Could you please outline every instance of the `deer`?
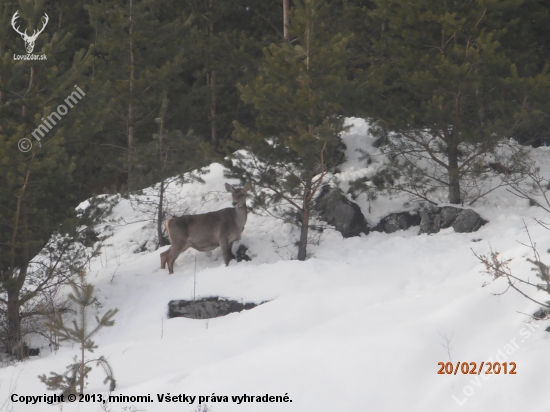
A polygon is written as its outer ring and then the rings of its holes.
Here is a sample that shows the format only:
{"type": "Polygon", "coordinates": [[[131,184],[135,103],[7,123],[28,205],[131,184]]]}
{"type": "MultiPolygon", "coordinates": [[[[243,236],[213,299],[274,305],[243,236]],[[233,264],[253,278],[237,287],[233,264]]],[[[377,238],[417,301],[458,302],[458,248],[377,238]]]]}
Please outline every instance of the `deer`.
{"type": "Polygon", "coordinates": [[[28,54],[32,53],[35,46],[35,42],[39,34],[41,34],[50,20],[48,16],[45,12],[43,18],[45,19],[42,28],[39,30],[34,30],[31,36],[26,35],[26,29],[25,32],[21,32],[17,26],[16,28],[16,21],[19,16],[18,15],[19,11],[16,11],[12,18],[11,23],[14,30],[21,36],[25,43],[25,47],[28,54]]]}
{"type": "Polygon", "coordinates": [[[220,247],[226,267],[235,257],[232,252],[232,245],[234,241],[240,238],[247,220],[247,209],[246,202],[247,188],[235,188],[226,182],[225,189],[232,194],[232,203],[234,207],[226,208],[212,212],[193,215],[185,215],[168,219],[165,225],[171,244],[170,248],[161,254],[161,268],[164,270],[167,262],[169,274],[173,274],[174,262],[180,254],[190,248],[203,252],[207,252],[220,247]]]}

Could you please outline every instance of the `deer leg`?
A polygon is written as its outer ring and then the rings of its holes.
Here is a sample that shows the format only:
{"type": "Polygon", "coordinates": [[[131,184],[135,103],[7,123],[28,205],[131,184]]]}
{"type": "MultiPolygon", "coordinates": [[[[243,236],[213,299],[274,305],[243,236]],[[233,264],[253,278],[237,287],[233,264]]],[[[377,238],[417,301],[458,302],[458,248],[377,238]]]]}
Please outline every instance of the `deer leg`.
{"type": "Polygon", "coordinates": [[[177,248],[172,245],[169,250],[169,254],[167,260],[169,272],[169,274],[173,274],[173,266],[175,261],[181,253],[187,249],[188,248],[177,248]]]}
{"type": "Polygon", "coordinates": [[[228,245],[228,250],[230,258],[230,260],[232,260],[236,259],[235,255],[232,252],[232,247],[234,242],[230,242],[228,245]]]}
{"type": "Polygon", "coordinates": [[[160,255],[161,261],[161,268],[164,269],[165,269],[166,264],[168,260],[169,255],[171,248],[169,248],[169,249],[164,252],[163,251],[160,255]]]}
{"type": "Polygon", "coordinates": [[[230,245],[227,238],[223,238],[221,239],[220,240],[220,247],[222,251],[222,254],[226,265],[227,267],[229,263],[232,257],[231,258],[232,255],[230,245]]]}

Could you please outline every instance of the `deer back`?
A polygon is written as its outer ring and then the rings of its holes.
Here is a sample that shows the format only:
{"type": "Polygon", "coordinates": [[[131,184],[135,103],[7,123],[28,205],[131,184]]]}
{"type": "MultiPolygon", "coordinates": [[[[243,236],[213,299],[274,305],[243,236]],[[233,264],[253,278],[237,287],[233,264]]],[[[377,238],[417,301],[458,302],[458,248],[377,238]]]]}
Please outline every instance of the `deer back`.
{"type": "Polygon", "coordinates": [[[234,241],[239,238],[244,229],[247,218],[246,197],[246,189],[236,189],[227,184],[228,189],[233,195],[233,204],[237,207],[221,209],[217,211],[194,215],[186,215],[174,218],[168,220],[166,225],[172,245],[182,249],[186,249],[192,247],[200,251],[209,251],[219,246],[221,238],[229,243],[234,241]]]}

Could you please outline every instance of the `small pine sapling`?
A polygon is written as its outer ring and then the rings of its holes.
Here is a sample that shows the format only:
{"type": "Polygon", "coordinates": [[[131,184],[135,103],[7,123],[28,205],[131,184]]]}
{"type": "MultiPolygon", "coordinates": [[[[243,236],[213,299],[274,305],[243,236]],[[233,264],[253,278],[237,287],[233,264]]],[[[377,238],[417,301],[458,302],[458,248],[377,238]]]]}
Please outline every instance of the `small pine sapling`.
{"type": "Polygon", "coordinates": [[[50,376],[40,375],[39,379],[45,384],[49,390],[61,390],[63,394],[83,394],[89,373],[92,369],[91,364],[95,363],[103,368],[106,376],[104,384],[109,383],[109,390],[114,391],[116,384],[112,368],[104,356],[92,359],[86,359],[86,351],[92,353],[97,346],[92,339],[102,328],[113,326],[115,322],[113,319],[119,309],[110,309],[101,317],[95,316],[96,325],[92,327],[88,322],[87,309],[97,301],[94,295],[94,286],[86,282],[84,274],[79,274],[79,280],[71,282],[72,293],[69,294],[69,299],[77,308],[76,315],[71,324],[67,324],[59,312],[48,316],[47,327],[58,336],[60,341],[66,341],[78,344],[80,351],[79,356],[74,356],[74,363],[67,366],[67,370],[61,374],[50,372],[50,376]]]}

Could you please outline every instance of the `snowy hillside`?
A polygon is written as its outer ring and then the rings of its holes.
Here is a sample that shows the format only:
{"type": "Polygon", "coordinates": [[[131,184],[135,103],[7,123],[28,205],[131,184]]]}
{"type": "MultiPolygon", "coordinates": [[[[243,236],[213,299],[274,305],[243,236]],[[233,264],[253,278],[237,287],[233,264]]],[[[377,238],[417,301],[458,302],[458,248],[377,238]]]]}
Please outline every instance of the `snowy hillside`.
{"type": "MultiPolygon", "coordinates": [[[[517,242],[527,242],[524,221],[544,256],[550,245],[550,232],[538,225],[534,219],[550,220],[549,215],[501,189],[473,207],[489,223],[473,234],[458,234],[450,228],[433,235],[416,235],[418,228],[391,234],[377,233],[346,239],[334,230],[326,230],[308,250],[313,256],[305,262],[293,261],[298,230],[271,217],[250,214],[240,242],[248,246],[251,262],[232,262],[225,268],[219,248],[210,255],[188,250],[177,259],[173,276],[160,268],[160,251],[147,250],[154,231],[124,199],[114,210],[113,217],[124,216],[125,222],[138,222],[116,227],[101,257],[94,261],[88,275],[103,306],[98,313],[117,307],[116,326],[103,329],[97,339],[97,355],[105,355],[113,367],[118,386],[113,395],[151,395],[152,403],[131,402],[102,405],[110,411],[196,411],[200,396],[210,397],[206,403],[213,412],[282,411],[311,412],[362,411],[391,412],[504,411],[547,411],[550,359],[547,354],[550,336],[545,330],[549,322],[525,323],[537,306],[513,291],[497,296],[507,288],[503,280],[481,287],[492,278],[480,273],[483,267],[472,253],[487,253],[490,246],[512,261],[511,268],[530,277],[529,250],[517,242]],[[166,319],[169,300],[193,298],[196,259],[196,297],[218,296],[245,302],[265,303],[253,309],[206,321],[180,318],[166,319]],[[440,375],[438,363],[450,361],[444,337],[449,337],[451,362],[483,362],[493,358],[517,363],[516,375],[440,375]],[[231,396],[287,396],[292,402],[280,403],[234,402],[231,396]],[[158,394],[196,396],[193,404],[159,402],[158,394]]],[[[48,393],[36,375],[63,371],[78,350],[67,345],[54,353],[44,346],[40,356],[0,369],[0,400],[7,400],[6,411],[61,411],[60,405],[11,403],[11,395],[28,396],[48,393]]],[[[195,183],[170,188],[181,200],[181,209],[193,214],[231,206],[231,195],[224,190],[223,166],[214,163],[204,177],[205,184],[195,183]]],[[[366,124],[360,121],[343,137],[348,147],[348,160],[337,177],[344,188],[349,180],[370,174],[377,163],[365,168],[356,150],[368,144],[366,124]]],[[[356,200],[371,225],[390,212],[404,210],[402,201],[382,198],[370,203],[362,196],[356,200]]],[[[100,371],[93,371],[86,393],[107,395],[100,371]]],[[[102,403],[63,404],[62,411],[101,411],[102,403]]],[[[547,149],[537,149],[540,160],[548,156],[547,149]]]]}

